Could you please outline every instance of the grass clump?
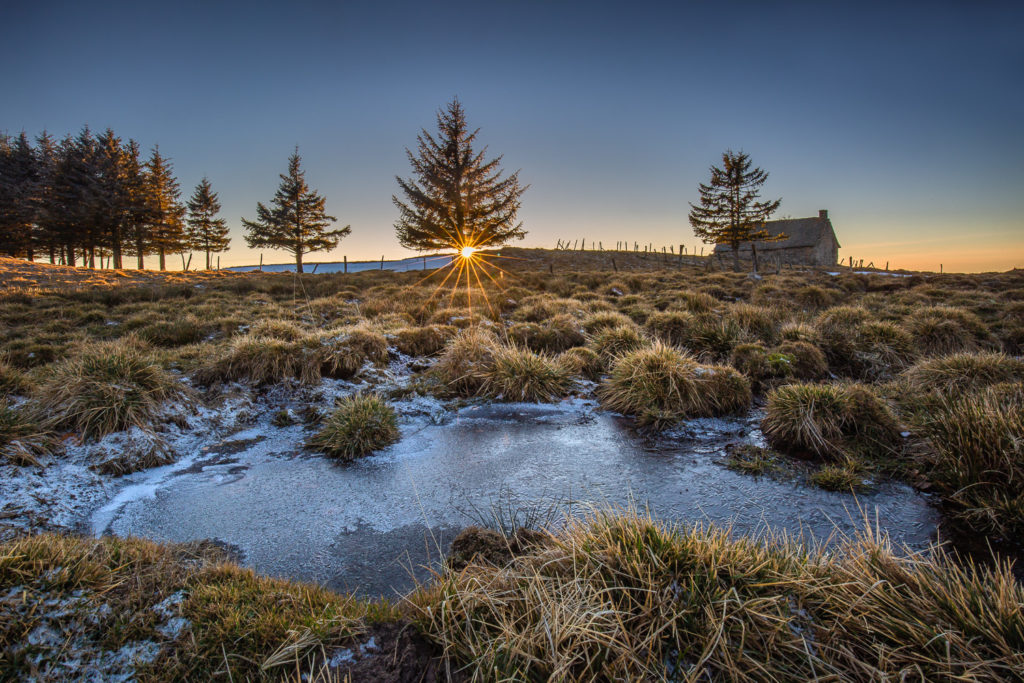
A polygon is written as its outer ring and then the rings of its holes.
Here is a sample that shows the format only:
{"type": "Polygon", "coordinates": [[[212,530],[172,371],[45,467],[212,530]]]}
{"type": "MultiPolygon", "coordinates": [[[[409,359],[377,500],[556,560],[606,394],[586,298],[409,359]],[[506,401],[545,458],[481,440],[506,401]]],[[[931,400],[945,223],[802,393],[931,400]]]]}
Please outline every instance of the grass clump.
{"type": "Polygon", "coordinates": [[[687,347],[694,318],[693,314],[683,311],[665,311],[651,314],[645,322],[645,328],[652,337],[660,340],[667,344],[682,347],[687,347]]]}
{"type": "Polygon", "coordinates": [[[746,379],[732,368],[702,365],[686,352],[656,341],[652,346],[627,353],[617,359],[609,376],[600,388],[599,397],[606,408],[636,417],[639,424],[660,428],[674,424],[685,418],[734,414],[748,407],[751,399],[750,386],[746,379]]]}
{"type": "Polygon", "coordinates": [[[42,421],[24,409],[11,407],[6,400],[0,398],[0,458],[13,465],[22,466],[39,466],[42,459],[60,448],[60,441],[55,433],[42,421]]]}
{"type": "Polygon", "coordinates": [[[930,477],[941,485],[957,516],[968,523],[971,528],[1005,534],[1019,539],[1024,533],[1024,390],[1020,383],[991,386],[976,393],[953,397],[943,397],[926,419],[925,430],[932,447],[929,462],[930,477]]]}
{"type": "Polygon", "coordinates": [[[709,313],[696,316],[691,331],[686,347],[702,357],[716,362],[728,359],[734,347],[746,340],[744,333],[737,321],[731,317],[721,317],[709,313]]]}
{"type": "Polygon", "coordinates": [[[616,311],[601,311],[592,314],[584,319],[582,323],[582,327],[587,334],[593,336],[604,330],[619,327],[633,327],[635,324],[632,319],[625,315],[616,311]]]}
{"type": "Polygon", "coordinates": [[[397,350],[401,353],[409,356],[418,357],[433,356],[440,352],[448,341],[454,334],[455,328],[450,326],[442,325],[428,325],[417,327],[403,327],[394,332],[394,343],[397,350]]]}
{"type": "Polygon", "coordinates": [[[572,383],[568,370],[558,360],[547,355],[513,345],[507,346],[502,345],[495,348],[488,368],[484,374],[484,382],[481,388],[481,394],[493,398],[515,402],[554,402],[565,396],[571,388],[572,383]]]}
{"type": "Polygon", "coordinates": [[[972,351],[991,346],[992,341],[990,331],[975,313],[960,308],[948,306],[932,306],[914,312],[905,323],[916,345],[927,355],[946,355],[959,352],[972,351]]]}
{"type": "Polygon", "coordinates": [[[825,465],[810,475],[809,480],[812,484],[825,490],[834,491],[856,491],[865,488],[865,483],[857,467],[853,464],[845,463],[843,464],[831,464],[825,465]]]}
{"type": "Polygon", "coordinates": [[[152,323],[140,329],[138,333],[140,337],[156,347],[177,347],[196,343],[203,339],[205,332],[202,325],[194,318],[190,316],[152,323]]]}
{"type": "Polygon", "coordinates": [[[802,380],[815,380],[824,377],[828,372],[828,365],[825,356],[819,348],[813,344],[805,341],[784,341],[774,349],[774,353],[785,357],[788,361],[788,366],[791,371],[792,376],[802,380]]]}
{"type": "Polygon", "coordinates": [[[769,352],[760,342],[739,344],[733,349],[730,360],[730,364],[746,376],[757,386],[774,380],[783,379],[794,375],[794,358],[787,354],[776,351],[769,352]]]}
{"type": "Polygon", "coordinates": [[[781,469],[779,457],[774,451],[749,444],[730,444],[727,448],[727,457],[724,463],[728,469],[739,472],[756,475],[763,475],[775,473],[781,469]]]}
{"type": "Polygon", "coordinates": [[[320,374],[341,379],[349,379],[357,375],[367,361],[377,366],[382,365],[388,361],[388,343],[383,334],[364,325],[356,325],[315,336],[322,346],[323,361],[320,374]]]}
{"type": "Polygon", "coordinates": [[[979,352],[977,353],[957,353],[942,357],[921,360],[903,373],[902,378],[916,391],[956,394],[975,391],[990,385],[1007,382],[1024,382],[1024,359],[1016,358],[995,352],[979,352]]]}
{"type": "Polygon", "coordinates": [[[578,347],[567,350],[558,356],[558,363],[571,374],[578,375],[587,380],[595,381],[600,378],[604,370],[604,365],[596,352],[588,347],[578,347]]]}
{"type": "Polygon", "coordinates": [[[576,319],[568,315],[560,314],[543,323],[527,322],[512,324],[508,330],[508,337],[515,343],[529,348],[535,351],[551,353],[559,353],[568,349],[581,346],[586,342],[581,325],[576,319]]]}
{"type": "Polygon", "coordinates": [[[876,456],[893,452],[899,444],[899,427],[894,416],[885,404],[868,389],[859,385],[841,385],[791,384],[775,388],[767,397],[766,413],[762,423],[762,430],[769,443],[777,449],[798,455],[824,458],[835,461],[846,460],[853,451],[876,456]]]}
{"type": "Polygon", "coordinates": [[[333,412],[325,418],[318,432],[306,441],[306,445],[344,462],[348,462],[397,442],[399,434],[395,412],[382,397],[372,394],[358,394],[339,400],[333,412]]]}
{"type": "Polygon", "coordinates": [[[23,394],[27,393],[30,385],[24,373],[16,368],[10,365],[5,357],[0,356],[0,397],[23,394]]]}
{"type": "Polygon", "coordinates": [[[263,337],[292,342],[298,341],[306,335],[306,332],[294,322],[277,318],[265,318],[258,321],[250,327],[249,332],[252,336],[263,337]]]}
{"type": "Polygon", "coordinates": [[[616,357],[646,346],[649,342],[634,325],[601,329],[589,342],[589,346],[598,356],[606,367],[610,365],[616,357]]]}
{"type": "Polygon", "coordinates": [[[226,352],[197,371],[196,377],[201,383],[208,384],[219,381],[247,381],[257,385],[275,384],[294,379],[306,384],[314,383],[320,380],[322,359],[319,344],[306,344],[269,337],[246,334],[231,340],[226,352]]]}
{"type": "Polygon", "coordinates": [[[134,427],[151,431],[166,401],[188,399],[188,393],[179,380],[162,368],[135,338],[120,341],[95,343],[82,347],[77,354],[51,368],[39,391],[40,409],[53,418],[57,425],[80,432],[86,438],[99,438],[110,433],[134,427]]]}
{"type": "Polygon", "coordinates": [[[475,396],[483,387],[493,363],[494,354],[500,345],[494,334],[485,328],[474,327],[459,332],[446,346],[442,354],[430,370],[430,375],[441,383],[444,393],[465,397],[475,396]]]}

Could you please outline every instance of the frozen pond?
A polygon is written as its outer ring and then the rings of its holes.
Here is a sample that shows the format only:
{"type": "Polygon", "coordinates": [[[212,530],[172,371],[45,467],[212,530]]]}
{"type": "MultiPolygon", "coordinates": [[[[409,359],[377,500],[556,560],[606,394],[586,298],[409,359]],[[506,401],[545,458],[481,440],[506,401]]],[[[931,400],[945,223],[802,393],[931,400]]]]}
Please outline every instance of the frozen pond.
{"type": "Polygon", "coordinates": [[[176,465],[133,475],[130,485],[91,518],[93,532],[135,535],[173,542],[212,537],[238,550],[243,563],[264,573],[312,581],[371,595],[391,595],[412,586],[411,571],[424,578],[423,565],[440,557],[455,533],[497,503],[528,508],[562,502],[647,506],[656,518],[681,522],[708,521],[731,526],[736,533],[757,534],[769,527],[824,541],[837,531],[851,534],[864,527],[865,516],[899,542],[921,547],[933,537],[939,517],[924,497],[902,484],[883,483],[862,496],[827,492],[794,482],[734,473],[720,464],[725,444],[737,441],[761,443],[756,419],[697,420],[655,441],[634,432],[628,421],[599,410],[593,402],[576,400],[556,405],[496,404],[467,407],[452,413],[407,406],[403,409],[401,442],[375,455],[345,466],[302,450],[302,427],[274,428],[265,423],[237,434],[176,465]]]}

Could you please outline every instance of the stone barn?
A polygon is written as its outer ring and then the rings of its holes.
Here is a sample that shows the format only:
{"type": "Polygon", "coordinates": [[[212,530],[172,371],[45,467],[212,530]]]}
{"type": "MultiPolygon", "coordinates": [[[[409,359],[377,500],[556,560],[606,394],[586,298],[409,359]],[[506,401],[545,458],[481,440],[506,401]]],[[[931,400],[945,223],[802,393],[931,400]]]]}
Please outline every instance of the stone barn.
{"type": "MultiPolygon", "coordinates": [[[[823,266],[833,266],[837,264],[839,244],[826,210],[820,210],[817,217],[770,221],[765,224],[765,229],[769,234],[776,235],[785,234],[788,238],[773,242],[756,241],[756,247],[759,260],[765,265],[778,261],[784,264],[823,266]]],[[[714,254],[722,258],[732,258],[732,248],[726,244],[720,244],[715,247],[714,254]]],[[[750,243],[744,243],[739,250],[740,259],[751,260],[752,251],[750,243]]]]}

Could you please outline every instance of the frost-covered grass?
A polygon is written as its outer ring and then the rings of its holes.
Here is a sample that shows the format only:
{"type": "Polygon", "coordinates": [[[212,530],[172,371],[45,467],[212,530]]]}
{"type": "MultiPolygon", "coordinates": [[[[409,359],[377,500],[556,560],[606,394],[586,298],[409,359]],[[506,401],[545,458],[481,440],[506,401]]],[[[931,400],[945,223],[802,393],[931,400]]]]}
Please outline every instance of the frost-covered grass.
{"type": "Polygon", "coordinates": [[[375,624],[404,622],[434,643],[434,656],[446,656],[472,680],[791,680],[880,678],[1011,680],[1024,675],[1024,591],[1004,562],[988,568],[957,562],[937,550],[908,554],[870,532],[825,553],[783,539],[747,540],[713,528],[665,526],[634,512],[600,511],[584,519],[569,519],[556,535],[534,533],[527,545],[508,537],[509,553],[471,554],[397,602],[361,600],[307,584],[262,577],[229,562],[210,544],[162,545],[143,540],[40,535],[0,544],[0,677],[63,679],[89,668],[104,679],[175,680],[297,680],[324,666],[327,653],[342,651],[375,624]]]}

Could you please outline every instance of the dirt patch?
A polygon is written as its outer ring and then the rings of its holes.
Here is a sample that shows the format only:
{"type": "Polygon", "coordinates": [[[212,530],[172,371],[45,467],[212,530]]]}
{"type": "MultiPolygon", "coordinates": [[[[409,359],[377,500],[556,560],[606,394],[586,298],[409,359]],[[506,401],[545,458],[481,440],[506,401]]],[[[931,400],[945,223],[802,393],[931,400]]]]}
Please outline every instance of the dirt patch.
{"type": "Polygon", "coordinates": [[[374,625],[364,634],[345,647],[330,652],[317,668],[319,673],[310,680],[347,680],[352,682],[409,683],[459,682],[468,680],[468,676],[458,671],[443,655],[443,648],[428,639],[409,621],[374,625]]]}
{"type": "Polygon", "coordinates": [[[496,531],[475,526],[469,526],[453,540],[447,566],[454,571],[460,571],[472,562],[484,562],[497,566],[504,566],[515,557],[550,541],[550,536],[542,532],[526,528],[519,528],[512,535],[507,537],[496,531]]]}

